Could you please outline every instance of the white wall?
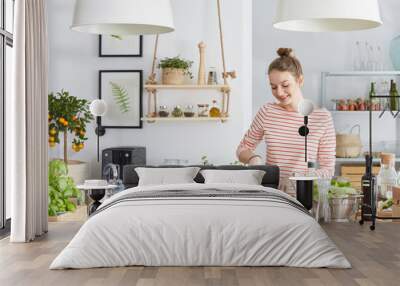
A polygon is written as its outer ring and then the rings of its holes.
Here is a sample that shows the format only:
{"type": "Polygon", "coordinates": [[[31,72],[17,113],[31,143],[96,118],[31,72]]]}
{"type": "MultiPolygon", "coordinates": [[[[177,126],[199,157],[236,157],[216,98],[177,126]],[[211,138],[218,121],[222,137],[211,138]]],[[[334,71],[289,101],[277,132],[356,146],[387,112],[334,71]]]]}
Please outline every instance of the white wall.
{"type": "MultiPolygon", "coordinates": [[[[336,71],[353,70],[353,52],[356,41],[367,41],[372,44],[382,46],[385,52],[385,63],[388,69],[392,69],[389,57],[389,49],[390,41],[400,33],[400,23],[397,19],[400,6],[400,0],[388,0],[380,1],[381,13],[384,24],[380,27],[372,30],[341,33],[304,33],[281,31],[273,28],[272,23],[275,12],[277,0],[268,1],[262,0],[253,0],[253,116],[265,102],[273,101],[266,77],[267,66],[276,56],[276,50],[280,47],[292,47],[303,66],[305,77],[304,96],[318,103],[320,102],[321,76],[321,71],[336,71]]],[[[339,80],[329,91],[332,97],[360,97],[367,96],[369,81],[378,79],[353,79],[339,80]],[[361,81],[365,82],[360,85],[361,81]]],[[[335,125],[339,131],[348,131],[353,124],[361,124],[362,138],[366,146],[368,134],[367,116],[361,117],[357,115],[348,115],[335,118],[335,125]]],[[[378,142],[384,140],[397,140],[399,132],[392,132],[396,130],[395,121],[387,118],[374,124],[374,141],[378,142]]],[[[265,153],[264,146],[259,146],[261,154],[265,153]]]]}
{"type": "MultiPolygon", "coordinates": [[[[144,124],[143,129],[120,130],[107,130],[105,136],[100,139],[101,148],[120,146],[147,146],[147,160],[149,164],[161,164],[165,158],[185,159],[192,163],[200,163],[201,155],[207,155],[211,163],[224,164],[235,161],[235,150],[251,117],[252,102],[251,93],[252,50],[251,31],[251,1],[241,0],[222,1],[222,11],[224,24],[226,57],[229,70],[234,69],[238,72],[238,78],[232,82],[231,109],[231,119],[226,123],[197,122],[144,124]]],[[[50,59],[49,91],[58,91],[64,88],[73,95],[91,100],[98,97],[98,69],[143,69],[145,80],[150,71],[154,41],[154,36],[144,36],[144,51],[142,58],[98,58],[98,36],[70,31],[69,27],[71,23],[74,0],[49,0],[47,4],[50,59]]],[[[219,46],[216,3],[212,0],[203,1],[193,0],[172,0],[176,31],[170,34],[161,35],[159,45],[159,58],[178,55],[195,61],[193,69],[196,78],[198,51],[197,44],[203,40],[207,45],[207,66],[217,66],[222,71],[219,46]]],[[[210,104],[212,99],[220,99],[220,93],[184,91],[178,95],[171,92],[163,92],[159,99],[159,105],[165,104],[169,105],[206,102],[210,104]]],[[[89,128],[89,139],[84,150],[77,154],[70,151],[71,158],[91,162],[91,177],[98,177],[100,168],[96,160],[96,138],[93,128],[89,128]]],[[[50,151],[50,157],[60,157],[62,148],[60,146],[50,151]]],[[[147,110],[147,94],[143,93],[143,112],[147,110]]]]}

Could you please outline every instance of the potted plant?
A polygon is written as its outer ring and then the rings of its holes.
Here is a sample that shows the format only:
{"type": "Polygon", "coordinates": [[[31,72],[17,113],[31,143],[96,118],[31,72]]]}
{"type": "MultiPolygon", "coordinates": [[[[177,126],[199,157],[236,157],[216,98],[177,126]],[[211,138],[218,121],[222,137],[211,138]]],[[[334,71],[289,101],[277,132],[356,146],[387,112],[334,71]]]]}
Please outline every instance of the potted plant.
{"type": "Polygon", "coordinates": [[[193,63],[194,62],[183,59],[178,56],[171,58],[165,58],[161,60],[158,67],[162,69],[162,83],[168,85],[179,85],[184,83],[186,75],[192,79],[193,77],[190,69],[193,63]]]}
{"type": "Polygon", "coordinates": [[[48,174],[49,184],[49,191],[48,195],[49,199],[48,208],[48,212],[49,216],[55,216],[61,213],[68,211],[74,211],[76,208],[76,203],[71,199],[74,198],[81,199],[81,193],[76,187],[71,177],[68,176],[67,168],[65,163],[61,160],[53,160],[49,162],[49,170],[48,174]]]}
{"type": "Polygon", "coordinates": [[[79,161],[68,161],[68,133],[73,134],[72,145],[72,150],[78,152],[84,148],[84,143],[87,139],[86,134],[86,125],[92,121],[93,117],[89,110],[89,104],[87,100],[78,98],[70,95],[68,91],[62,90],[60,92],[48,94],[48,109],[49,147],[55,147],[60,141],[60,136],[62,137],[64,150],[63,151],[63,159],[68,168],[69,175],[75,180],[75,183],[81,183],[87,175],[88,171],[88,165],[79,161]]]}

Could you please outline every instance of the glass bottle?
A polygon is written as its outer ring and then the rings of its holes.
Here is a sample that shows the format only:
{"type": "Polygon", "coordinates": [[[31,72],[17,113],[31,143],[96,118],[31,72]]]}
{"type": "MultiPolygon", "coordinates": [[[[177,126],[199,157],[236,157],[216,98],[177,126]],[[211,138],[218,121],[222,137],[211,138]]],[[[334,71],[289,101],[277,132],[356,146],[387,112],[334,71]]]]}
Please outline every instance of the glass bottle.
{"type": "Polygon", "coordinates": [[[376,178],[374,174],[372,174],[372,158],[368,153],[365,157],[366,162],[365,165],[366,167],[364,175],[362,176],[361,183],[362,191],[364,196],[363,199],[362,213],[363,215],[362,219],[367,221],[371,220],[371,215],[372,213],[370,209],[375,208],[376,200],[376,178]]]}
{"type": "Polygon", "coordinates": [[[376,96],[375,87],[375,82],[371,82],[371,86],[369,94],[369,104],[370,104],[369,108],[372,110],[376,110],[375,105],[376,101],[377,103],[375,96],[376,96]]]}
{"type": "Polygon", "coordinates": [[[214,85],[218,84],[217,77],[217,72],[215,67],[211,67],[209,68],[207,84],[210,85],[214,85]]]}
{"type": "Polygon", "coordinates": [[[218,108],[216,103],[218,102],[215,100],[211,101],[213,102],[213,106],[211,108],[209,112],[210,117],[220,117],[221,115],[220,109],[218,108]]]}
{"type": "Polygon", "coordinates": [[[361,69],[361,58],[360,45],[359,41],[356,41],[355,44],[355,46],[353,50],[353,70],[356,71],[360,71],[361,69]]]}
{"type": "Polygon", "coordinates": [[[399,98],[396,96],[399,96],[397,89],[396,82],[395,83],[392,79],[391,81],[390,98],[390,106],[392,111],[397,111],[399,108],[399,98]]]}
{"type": "Polygon", "coordinates": [[[397,173],[395,169],[395,154],[391,153],[381,153],[380,159],[381,163],[380,171],[379,171],[377,179],[378,191],[378,197],[382,199],[388,199],[392,198],[392,186],[397,185],[397,173]]]}

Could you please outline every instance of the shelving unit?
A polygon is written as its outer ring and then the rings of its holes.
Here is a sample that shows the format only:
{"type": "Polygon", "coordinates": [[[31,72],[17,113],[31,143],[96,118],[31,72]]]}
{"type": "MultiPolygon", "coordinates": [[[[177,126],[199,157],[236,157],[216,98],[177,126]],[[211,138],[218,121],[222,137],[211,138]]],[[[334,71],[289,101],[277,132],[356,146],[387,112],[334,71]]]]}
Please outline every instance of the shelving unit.
{"type": "Polygon", "coordinates": [[[177,89],[175,90],[182,90],[180,89],[186,90],[190,89],[197,90],[217,90],[224,91],[229,89],[229,85],[163,85],[151,84],[147,84],[143,87],[147,90],[156,90],[160,89],[171,90],[177,89]]]}
{"type": "MultiPolygon", "coordinates": [[[[221,7],[220,0],[216,0],[218,15],[218,22],[221,56],[223,72],[222,71],[223,84],[217,85],[200,85],[196,84],[176,85],[167,85],[159,84],[156,80],[155,68],[156,64],[158,44],[159,35],[156,36],[152,66],[151,72],[144,87],[148,94],[148,111],[145,117],[140,119],[149,123],[162,122],[185,122],[183,121],[214,122],[216,121],[225,122],[229,119],[229,107],[231,87],[228,84],[228,78],[232,79],[236,78],[236,71],[227,71],[225,57],[222,27],[221,7]],[[158,112],[157,105],[157,95],[160,90],[215,90],[221,93],[222,98],[220,111],[221,117],[216,117],[157,117],[158,112]]],[[[203,55],[201,51],[201,55],[203,55]]]]}
{"type": "MultiPolygon", "coordinates": [[[[327,79],[330,77],[372,77],[395,76],[400,76],[400,71],[338,71],[334,72],[322,72],[321,75],[321,106],[326,107],[327,107],[326,89],[327,83],[327,79]]],[[[363,112],[361,111],[353,111],[356,112],[363,112]]],[[[353,112],[351,111],[344,111],[347,112],[353,112]]],[[[378,111],[372,111],[375,112],[380,112],[378,111]]]]}
{"type": "Polygon", "coordinates": [[[226,117],[199,117],[195,116],[197,117],[144,117],[141,119],[150,123],[159,122],[172,122],[195,121],[202,122],[206,121],[213,122],[217,122],[219,121],[223,123],[227,121],[230,118],[226,117]]]}
{"type": "MultiPolygon", "coordinates": [[[[321,77],[321,104],[323,107],[327,107],[327,100],[326,93],[327,79],[330,77],[377,77],[400,76],[400,71],[345,71],[343,72],[322,72],[321,77]]],[[[360,224],[364,224],[364,218],[369,217],[371,221],[370,229],[375,231],[376,219],[388,219],[395,220],[400,219],[400,217],[382,217],[377,213],[376,190],[371,179],[368,183],[369,189],[365,195],[370,198],[370,202],[363,202],[362,207],[360,224]],[[364,208],[368,209],[372,213],[364,213],[364,208]]],[[[372,141],[372,127],[373,117],[379,119],[382,111],[375,111],[371,110],[371,105],[369,105],[369,111],[331,111],[333,115],[337,114],[344,115],[348,114],[353,115],[357,114],[361,116],[368,115],[369,135],[369,146],[368,150],[370,154],[373,154],[372,141]]],[[[363,163],[365,158],[337,158],[337,162],[341,162],[363,163]]],[[[389,95],[377,95],[373,96],[369,95],[368,99],[371,101],[374,99],[392,98],[389,95]]],[[[375,163],[379,162],[378,159],[373,159],[369,164],[371,164],[371,171],[374,164],[375,163]]],[[[400,158],[396,158],[396,162],[400,162],[400,158]]]]}
{"type": "MultiPolygon", "coordinates": [[[[365,163],[365,158],[363,157],[359,157],[357,158],[336,158],[336,162],[341,163],[365,163]]],[[[379,163],[380,161],[378,158],[374,158],[373,161],[373,163],[379,163]]],[[[400,162],[400,158],[396,158],[395,162],[400,162]]]]}
{"type": "Polygon", "coordinates": [[[149,123],[162,122],[178,122],[187,121],[216,122],[214,121],[226,122],[229,116],[229,104],[230,88],[228,84],[220,85],[166,85],[150,84],[146,84],[145,89],[148,93],[148,111],[147,115],[141,119],[149,123]],[[221,117],[166,117],[157,117],[157,94],[159,90],[215,90],[220,92],[222,97],[221,117]],[[153,106],[151,103],[152,100],[153,106]]]}

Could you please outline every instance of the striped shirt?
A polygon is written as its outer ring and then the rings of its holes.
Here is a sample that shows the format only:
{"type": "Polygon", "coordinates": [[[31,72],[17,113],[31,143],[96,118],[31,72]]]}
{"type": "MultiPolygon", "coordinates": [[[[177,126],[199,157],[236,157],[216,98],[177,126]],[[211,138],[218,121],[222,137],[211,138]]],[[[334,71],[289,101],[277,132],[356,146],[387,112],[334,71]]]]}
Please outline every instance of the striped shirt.
{"type": "MultiPolygon", "coordinates": [[[[305,148],[304,137],[299,135],[298,130],[304,123],[304,117],[295,111],[288,111],[276,104],[268,103],[259,109],[249,129],[242,140],[237,150],[237,156],[244,150],[249,150],[254,151],[262,139],[266,144],[266,163],[279,166],[280,170],[281,178],[287,178],[295,173],[304,173],[307,169],[307,163],[305,163],[305,148]]],[[[315,172],[320,176],[333,176],[335,167],[336,139],[333,121],[330,112],[324,109],[317,109],[309,116],[308,123],[308,127],[310,131],[307,137],[307,153],[308,161],[319,162],[319,169],[315,172]]]]}

